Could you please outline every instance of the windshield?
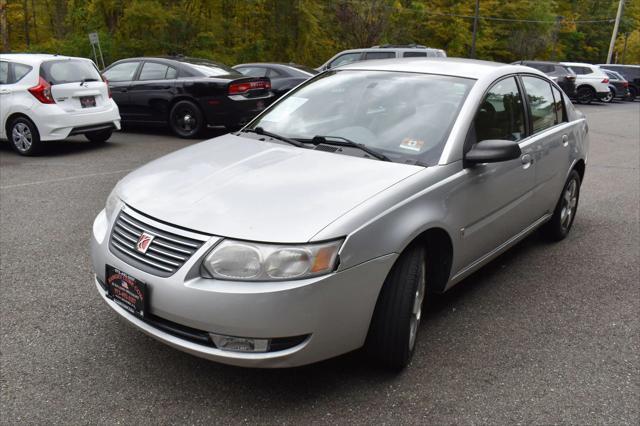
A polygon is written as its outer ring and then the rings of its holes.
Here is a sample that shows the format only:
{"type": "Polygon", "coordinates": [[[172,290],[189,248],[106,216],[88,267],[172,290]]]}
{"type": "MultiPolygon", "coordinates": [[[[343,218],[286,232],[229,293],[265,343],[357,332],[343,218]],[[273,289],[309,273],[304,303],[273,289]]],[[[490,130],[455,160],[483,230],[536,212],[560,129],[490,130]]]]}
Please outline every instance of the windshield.
{"type": "Polygon", "coordinates": [[[251,128],[261,127],[267,131],[307,142],[317,135],[346,138],[382,153],[393,161],[431,165],[437,164],[452,126],[474,80],[447,76],[399,72],[344,70],[327,72],[300,87],[251,124],[251,128]]]}
{"type": "Polygon", "coordinates": [[[102,81],[101,76],[92,62],[86,60],[70,59],[56,60],[46,61],[42,63],[40,73],[42,77],[52,85],[86,81],[102,81]]]}

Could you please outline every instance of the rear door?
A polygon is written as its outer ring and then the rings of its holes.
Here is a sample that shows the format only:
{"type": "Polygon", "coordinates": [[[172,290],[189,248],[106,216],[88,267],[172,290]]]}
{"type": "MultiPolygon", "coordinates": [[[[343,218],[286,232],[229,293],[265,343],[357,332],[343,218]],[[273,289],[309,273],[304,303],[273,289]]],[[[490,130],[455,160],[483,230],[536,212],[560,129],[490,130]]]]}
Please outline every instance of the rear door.
{"type": "Polygon", "coordinates": [[[536,191],[534,208],[539,216],[552,212],[562,189],[569,165],[570,152],[577,144],[577,135],[572,132],[572,125],[568,121],[561,92],[547,80],[533,75],[523,75],[521,78],[526,95],[527,102],[530,118],[532,136],[530,138],[536,149],[535,155],[536,169],[536,191]]]}
{"type": "Polygon", "coordinates": [[[105,70],[104,75],[107,80],[112,93],[112,97],[118,106],[122,120],[126,121],[132,119],[132,106],[130,102],[130,97],[128,92],[131,84],[137,74],[141,61],[127,61],[115,64],[105,70]]]}
{"type": "Polygon", "coordinates": [[[33,67],[29,65],[1,60],[0,63],[0,137],[5,137],[6,125],[6,120],[13,111],[16,103],[21,103],[23,107],[27,108],[36,100],[31,95],[26,93],[27,89],[35,84],[33,77],[27,78],[26,76],[32,71],[33,67]]]}
{"type": "Polygon", "coordinates": [[[51,93],[59,107],[70,113],[89,113],[109,108],[109,101],[108,88],[92,61],[78,58],[69,58],[67,59],[56,59],[43,62],[40,67],[40,76],[51,84],[51,93]]]}
{"type": "Polygon", "coordinates": [[[170,103],[174,96],[175,83],[178,76],[178,69],[170,64],[158,61],[144,61],[136,79],[130,84],[129,91],[132,120],[150,122],[166,122],[168,118],[168,110],[170,103]]]}

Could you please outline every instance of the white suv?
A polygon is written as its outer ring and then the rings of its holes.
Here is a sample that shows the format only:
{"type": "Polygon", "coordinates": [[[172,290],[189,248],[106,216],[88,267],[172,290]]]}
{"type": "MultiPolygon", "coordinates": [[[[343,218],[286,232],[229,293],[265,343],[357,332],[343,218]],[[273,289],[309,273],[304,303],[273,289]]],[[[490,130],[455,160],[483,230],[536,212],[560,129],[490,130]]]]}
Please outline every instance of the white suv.
{"type": "Polygon", "coordinates": [[[92,61],[88,59],[54,55],[34,54],[0,54],[0,139],[8,139],[15,150],[22,155],[34,155],[43,147],[43,141],[60,140],[72,135],[83,134],[92,142],[103,142],[110,138],[113,131],[120,129],[120,117],[118,108],[111,96],[107,84],[92,61]]]}
{"type": "Polygon", "coordinates": [[[610,95],[609,84],[609,78],[599,66],[586,63],[562,62],[561,65],[568,66],[576,75],[576,99],[580,104],[589,103],[596,99],[600,100],[606,98],[610,95]]]}

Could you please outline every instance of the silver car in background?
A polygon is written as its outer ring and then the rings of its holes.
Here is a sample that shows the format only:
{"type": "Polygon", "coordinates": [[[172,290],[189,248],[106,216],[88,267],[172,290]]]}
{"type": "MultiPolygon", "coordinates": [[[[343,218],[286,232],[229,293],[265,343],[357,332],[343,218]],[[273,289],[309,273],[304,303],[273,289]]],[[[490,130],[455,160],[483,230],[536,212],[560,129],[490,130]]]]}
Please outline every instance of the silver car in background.
{"type": "Polygon", "coordinates": [[[287,94],[240,131],[197,144],[150,162],[119,181],[94,223],[91,249],[97,290],[107,304],[130,323],[156,339],[188,353],[219,362],[249,367],[289,367],[312,363],[366,346],[366,353],[384,366],[397,369],[408,365],[414,349],[424,300],[430,294],[447,290],[539,227],[553,241],[565,238],[574,221],[587,158],[588,124],[554,82],[532,68],[479,61],[448,59],[393,59],[358,63],[322,73],[287,94]]]}

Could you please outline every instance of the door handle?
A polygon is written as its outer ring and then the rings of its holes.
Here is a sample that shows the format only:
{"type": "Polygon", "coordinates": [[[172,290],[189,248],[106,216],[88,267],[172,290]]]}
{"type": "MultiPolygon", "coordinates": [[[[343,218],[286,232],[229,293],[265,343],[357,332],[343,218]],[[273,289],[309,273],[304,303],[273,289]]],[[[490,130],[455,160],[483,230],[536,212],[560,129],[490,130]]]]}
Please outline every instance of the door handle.
{"type": "Polygon", "coordinates": [[[7,94],[11,93],[9,89],[0,89],[0,94],[7,94]]]}
{"type": "Polygon", "coordinates": [[[128,88],[124,87],[126,88],[122,88],[120,91],[121,93],[125,93],[128,92],[128,88]]]}
{"type": "Polygon", "coordinates": [[[523,169],[528,169],[531,165],[533,162],[533,157],[529,154],[525,154],[521,157],[521,161],[523,165],[523,169]]]}
{"type": "Polygon", "coordinates": [[[568,135],[564,134],[563,136],[562,134],[562,143],[564,147],[567,147],[569,143],[569,140],[568,135]]]}

